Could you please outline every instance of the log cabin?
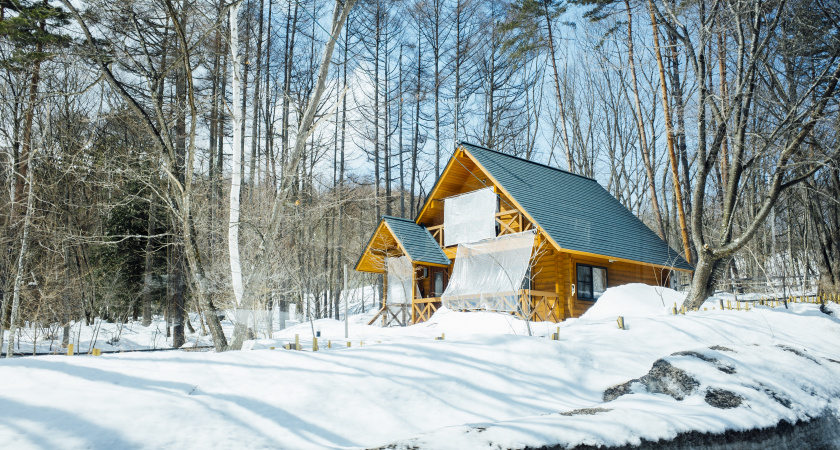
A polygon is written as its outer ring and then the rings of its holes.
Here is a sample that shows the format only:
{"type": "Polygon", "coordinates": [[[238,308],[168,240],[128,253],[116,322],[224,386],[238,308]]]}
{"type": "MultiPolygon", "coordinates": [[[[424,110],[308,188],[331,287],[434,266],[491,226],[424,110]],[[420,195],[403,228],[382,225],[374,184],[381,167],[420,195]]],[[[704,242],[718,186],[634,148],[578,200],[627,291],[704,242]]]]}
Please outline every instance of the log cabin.
{"type": "MultiPolygon", "coordinates": [[[[355,271],[385,274],[383,306],[371,323],[381,317],[384,325],[395,323],[403,325],[425,322],[442,304],[454,309],[497,309],[532,320],[558,322],[581,315],[596,302],[606,288],[631,283],[667,286],[673,284],[679,274],[691,274],[693,267],[594,179],[461,141],[414,220],[383,216],[355,267],[355,271]],[[513,235],[528,235],[527,269],[514,283],[514,292],[504,292],[504,303],[447,303],[454,279],[467,284],[474,276],[492,281],[493,272],[485,273],[486,263],[459,264],[457,259],[483,243],[491,243],[513,235]],[[404,265],[402,279],[408,287],[403,295],[394,295],[387,283],[395,283],[400,260],[404,265]]],[[[458,299],[471,296],[460,286],[458,299]]]]}

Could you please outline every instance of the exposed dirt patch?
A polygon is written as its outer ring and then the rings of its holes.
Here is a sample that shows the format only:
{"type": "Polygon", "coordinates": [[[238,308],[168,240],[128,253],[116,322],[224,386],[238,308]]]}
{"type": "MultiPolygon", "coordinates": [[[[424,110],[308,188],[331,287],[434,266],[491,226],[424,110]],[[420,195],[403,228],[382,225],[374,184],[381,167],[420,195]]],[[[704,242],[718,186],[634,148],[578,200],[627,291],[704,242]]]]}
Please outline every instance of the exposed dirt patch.
{"type": "Polygon", "coordinates": [[[784,420],[772,427],[741,431],[729,431],[717,434],[692,431],[678,434],[674,439],[654,441],[642,439],[640,445],[636,446],[627,445],[614,447],[583,445],[573,447],[557,446],[527,447],[522,450],[775,450],[798,449],[818,449],[823,450],[840,449],[840,421],[831,414],[821,418],[793,423],[784,420]]]}
{"type": "Polygon", "coordinates": [[[734,353],[734,350],[728,348],[723,346],[718,345],[714,345],[716,346],[708,347],[713,350],[726,352],[730,352],[734,353]]]}
{"type": "Polygon", "coordinates": [[[730,391],[722,389],[711,388],[706,392],[705,399],[706,403],[714,407],[722,409],[727,409],[739,407],[744,398],[730,391]]]}
{"type": "Polygon", "coordinates": [[[594,408],[585,408],[577,409],[561,413],[559,414],[565,416],[586,415],[594,415],[598,413],[607,412],[611,411],[611,409],[601,408],[596,407],[594,408]]]}
{"type": "Polygon", "coordinates": [[[712,357],[696,351],[682,351],[671,354],[674,356],[689,356],[697,358],[709,363],[714,364],[719,371],[729,374],[734,374],[736,371],[734,367],[722,363],[717,359],[712,357]]]}
{"type": "Polygon", "coordinates": [[[812,357],[797,349],[781,344],[775,345],[785,351],[793,353],[800,357],[805,358],[821,366],[821,363],[813,357],[812,357]]]}
{"type": "Polygon", "coordinates": [[[603,398],[605,402],[611,401],[636,389],[642,389],[648,392],[666,394],[677,400],[682,400],[693,392],[699,386],[699,382],[685,371],[674,366],[664,359],[659,359],[653,363],[651,370],[645,375],[637,379],[631,380],[626,383],[609,388],[605,390],[603,398]]]}

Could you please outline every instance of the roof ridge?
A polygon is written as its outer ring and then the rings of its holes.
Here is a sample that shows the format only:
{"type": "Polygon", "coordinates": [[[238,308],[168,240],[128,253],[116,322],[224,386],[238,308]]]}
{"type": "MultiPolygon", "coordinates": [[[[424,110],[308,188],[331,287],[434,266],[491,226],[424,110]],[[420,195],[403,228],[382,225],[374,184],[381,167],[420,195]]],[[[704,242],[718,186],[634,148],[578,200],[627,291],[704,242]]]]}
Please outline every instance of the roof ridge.
{"type": "Polygon", "coordinates": [[[576,176],[588,180],[598,182],[593,178],[589,177],[565,170],[560,168],[554,167],[524,158],[517,156],[508,154],[503,152],[478,145],[474,144],[464,141],[459,141],[459,146],[464,145],[496,153],[503,156],[511,158],[516,159],[546,168],[561,172],[562,173],[576,176]]]}
{"type": "Polygon", "coordinates": [[[382,215],[381,217],[382,219],[386,218],[404,221],[410,222],[414,223],[414,220],[412,220],[404,218],[397,217],[389,215],[382,215]]]}

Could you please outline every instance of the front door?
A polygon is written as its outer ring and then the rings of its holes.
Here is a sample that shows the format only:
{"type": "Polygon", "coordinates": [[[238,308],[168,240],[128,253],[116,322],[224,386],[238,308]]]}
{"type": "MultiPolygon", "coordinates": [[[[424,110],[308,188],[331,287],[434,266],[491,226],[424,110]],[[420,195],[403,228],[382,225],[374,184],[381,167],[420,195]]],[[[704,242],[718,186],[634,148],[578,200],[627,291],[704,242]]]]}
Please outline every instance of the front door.
{"type": "Polygon", "coordinates": [[[444,269],[436,269],[433,273],[431,282],[432,284],[432,297],[441,297],[446,287],[447,282],[447,278],[446,273],[444,269]]]}

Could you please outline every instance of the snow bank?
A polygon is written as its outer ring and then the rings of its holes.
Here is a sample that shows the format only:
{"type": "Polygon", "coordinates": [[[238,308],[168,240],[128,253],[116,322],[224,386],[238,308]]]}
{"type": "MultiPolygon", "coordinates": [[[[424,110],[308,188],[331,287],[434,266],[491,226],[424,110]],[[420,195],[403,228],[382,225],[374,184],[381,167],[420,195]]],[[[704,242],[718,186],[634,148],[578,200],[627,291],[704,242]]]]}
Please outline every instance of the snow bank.
{"type": "Polygon", "coordinates": [[[668,315],[674,304],[681,305],[685,298],[685,295],[668,288],[635,283],[609,288],[581,318],[591,320],[615,319],[619,316],[630,317],[650,317],[668,315]]]}

